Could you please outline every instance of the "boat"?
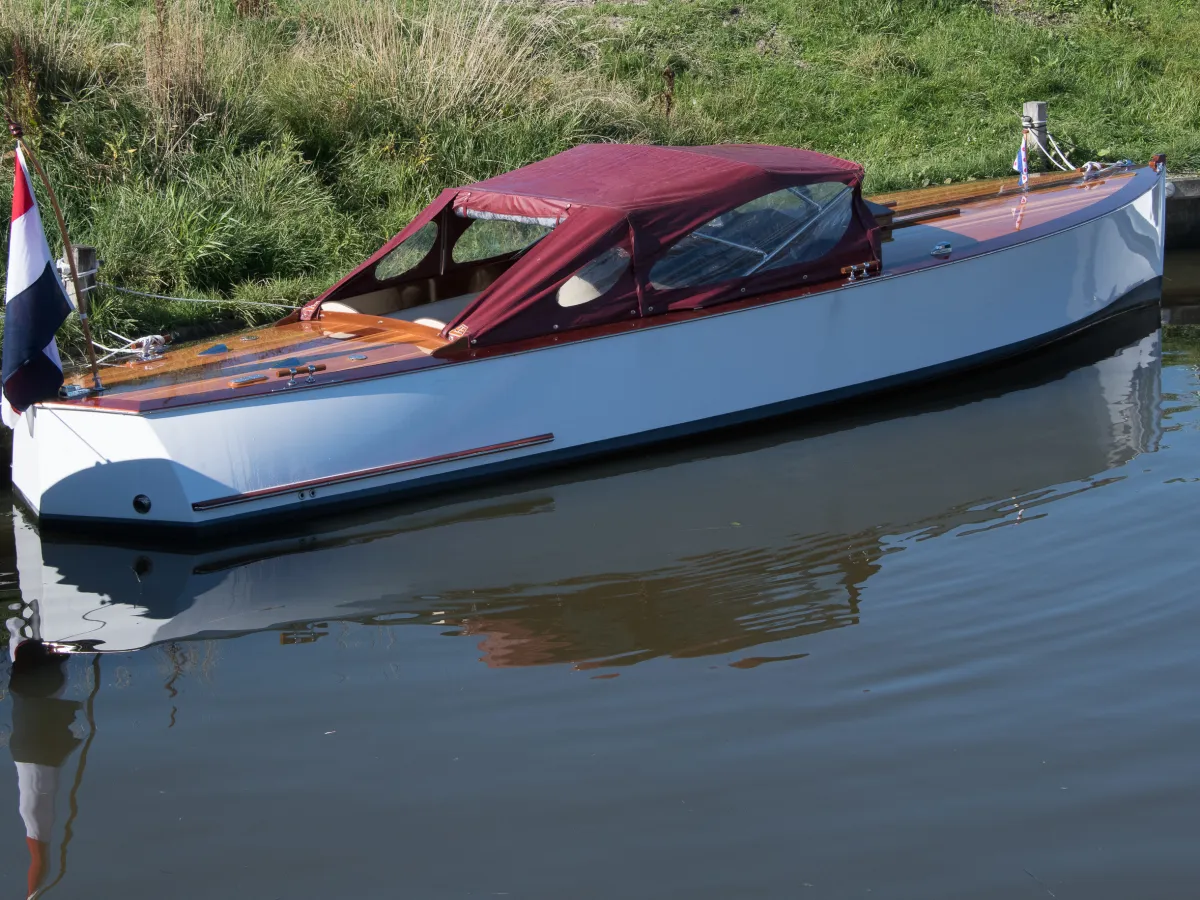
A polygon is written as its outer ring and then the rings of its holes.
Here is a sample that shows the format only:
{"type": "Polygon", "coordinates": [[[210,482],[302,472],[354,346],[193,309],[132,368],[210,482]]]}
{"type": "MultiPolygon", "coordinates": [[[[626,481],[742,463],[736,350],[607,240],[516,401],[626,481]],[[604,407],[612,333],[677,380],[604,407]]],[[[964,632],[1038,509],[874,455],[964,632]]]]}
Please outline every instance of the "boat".
{"type": "Polygon", "coordinates": [[[444,191],[399,234],[314,301],[274,325],[177,347],[103,370],[104,391],[96,393],[84,375],[66,386],[63,397],[32,405],[14,431],[12,484],[43,528],[207,531],[252,528],[390,497],[418,495],[911,385],[1039,349],[1126,310],[1158,303],[1163,268],[1165,161],[997,181],[971,182],[867,199],[862,193],[862,166],[810,151],[757,145],[686,147],[598,144],[579,147],[485,181],[444,191]]]}
{"type": "Polygon", "coordinates": [[[336,633],[339,619],[378,625],[424,625],[471,638],[461,646],[493,668],[563,663],[586,669],[664,657],[722,656],[744,667],[798,651],[795,644],[772,651],[768,645],[855,625],[870,614],[869,589],[878,575],[930,537],[1025,525],[1053,511],[1056,500],[1119,481],[1111,472],[1158,447],[1162,431],[1159,340],[1155,316],[1134,314],[1072,341],[1061,354],[1016,363],[937,392],[927,389],[901,412],[879,402],[825,419],[750,430],[728,441],[676,447],[656,453],[651,463],[628,456],[536,475],[451,498],[429,498],[327,518],[289,534],[276,530],[183,548],[177,541],[97,540],[91,535],[44,534],[17,509],[15,542],[24,621],[16,623],[14,642],[38,640],[73,651],[124,652],[175,642],[275,631],[281,645],[307,644],[336,633]]]}

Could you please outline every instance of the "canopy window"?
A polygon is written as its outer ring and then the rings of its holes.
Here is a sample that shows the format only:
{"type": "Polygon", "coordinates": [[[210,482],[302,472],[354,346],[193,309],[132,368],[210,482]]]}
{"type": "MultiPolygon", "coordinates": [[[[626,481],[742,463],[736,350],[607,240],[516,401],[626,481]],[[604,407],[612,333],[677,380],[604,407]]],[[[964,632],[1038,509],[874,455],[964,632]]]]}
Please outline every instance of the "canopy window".
{"type": "Polygon", "coordinates": [[[428,222],[385,255],[375,267],[374,276],[377,281],[383,282],[409,273],[424,261],[436,244],[438,236],[438,227],[436,222],[428,222]]]}
{"type": "Polygon", "coordinates": [[[488,220],[497,220],[536,226],[542,226],[547,232],[562,220],[557,216],[543,216],[504,214],[461,207],[456,207],[455,212],[458,216],[471,219],[488,220]]]}
{"type": "MultiPolygon", "coordinates": [[[[467,210],[470,221],[465,231],[459,236],[452,249],[451,256],[454,262],[460,264],[495,258],[512,254],[525,250],[550,233],[557,222],[550,219],[539,219],[532,217],[504,216],[492,214],[472,214],[467,210]]],[[[463,215],[457,209],[456,214],[463,215]]]]}
{"type": "Polygon", "coordinates": [[[578,270],[559,287],[556,293],[556,301],[559,306],[565,308],[580,306],[601,298],[610,293],[630,270],[631,262],[630,250],[622,246],[614,246],[601,253],[578,270]]]}
{"type": "Polygon", "coordinates": [[[761,271],[788,267],[820,258],[832,250],[848,229],[853,211],[851,187],[838,182],[824,182],[776,191],[716,216],[677,242],[654,264],[649,277],[651,286],[660,290],[713,284],[732,279],[747,277],[761,271]]]}

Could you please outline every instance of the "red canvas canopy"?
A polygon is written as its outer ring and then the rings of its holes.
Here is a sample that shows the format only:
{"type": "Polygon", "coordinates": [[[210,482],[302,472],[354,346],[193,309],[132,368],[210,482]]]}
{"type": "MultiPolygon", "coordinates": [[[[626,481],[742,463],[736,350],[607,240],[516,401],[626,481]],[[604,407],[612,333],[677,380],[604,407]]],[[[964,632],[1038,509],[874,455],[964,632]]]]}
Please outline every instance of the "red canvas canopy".
{"type": "MultiPolygon", "coordinates": [[[[461,216],[513,218],[555,226],[484,290],[445,330],[457,337],[467,333],[473,344],[484,345],[523,339],[583,326],[711,304],[784,288],[806,278],[809,283],[838,275],[842,267],[879,259],[878,231],[859,191],[864,170],[858,164],[801,149],[756,145],[725,145],[698,147],[594,144],[582,145],[542,161],[466,187],[446,190],[392,241],[312,305],[373,288],[368,277],[379,260],[429,221],[459,218],[454,237],[465,229],[461,216]],[[668,288],[652,285],[647,277],[654,263],[677,241],[717,216],[782,189],[833,181],[853,188],[853,213],[849,226],[834,247],[817,260],[696,287],[668,288]],[[565,307],[556,302],[556,290],[583,266],[616,246],[632,260],[627,273],[601,296],[585,304],[565,307]]],[[[429,260],[412,274],[429,278],[429,260]]]]}

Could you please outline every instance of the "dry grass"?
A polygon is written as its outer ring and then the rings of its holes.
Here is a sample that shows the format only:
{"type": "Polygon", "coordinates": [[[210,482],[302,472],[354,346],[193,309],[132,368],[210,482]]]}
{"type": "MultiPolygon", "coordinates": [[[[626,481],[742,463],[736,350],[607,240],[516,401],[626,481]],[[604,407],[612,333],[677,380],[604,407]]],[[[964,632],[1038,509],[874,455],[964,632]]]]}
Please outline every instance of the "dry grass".
{"type": "Polygon", "coordinates": [[[200,0],[154,0],[152,12],[148,13],[143,27],[145,48],[144,59],[145,86],[150,105],[157,111],[165,140],[176,141],[199,121],[216,114],[216,103],[206,64],[207,28],[205,22],[212,14],[211,8],[200,0]]]}
{"type": "Polygon", "coordinates": [[[36,130],[42,121],[40,76],[63,69],[79,72],[93,72],[95,68],[94,50],[99,42],[99,35],[94,23],[85,16],[72,16],[69,0],[48,0],[35,6],[16,0],[0,0],[0,52],[7,56],[3,92],[5,111],[17,121],[36,130]]]}
{"type": "Polygon", "coordinates": [[[545,42],[534,22],[522,28],[510,27],[502,17],[503,5],[497,0],[484,0],[476,7],[460,4],[439,4],[417,16],[411,3],[395,9],[385,4],[342,4],[331,7],[337,16],[332,33],[298,43],[291,59],[312,65],[328,76],[341,67],[351,82],[374,88],[390,105],[407,110],[426,125],[468,111],[480,115],[502,115],[516,99],[547,93],[537,77],[537,57],[545,42]]]}
{"type": "Polygon", "coordinates": [[[420,135],[454,120],[486,121],[491,127],[523,114],[560,120],[581,120],[599,112],[608,122],[618,121],[636,130],[645,114],[630,92],[590,71],[569,70],[556,57],[558,17],[551,13],[516,16],[504,0],[378,3],[332,0],[313,6],[295,43],[270,67],[269,89],[276,99],[285,91],[291,96],[333,95],[342,107],[357,107],[382,120],[404,124],[420,135]]]}
{"type": "Polygon", "coordinates": [[[87,67],[94,62],[92,54],[101,39],[97,22],[85,13],[72,15],[70,0],[48,0],[34,5],[20,0],[0,0],[0,30],[10,40],[16,38],[39,65],[49,63],[56,66],[87,67]]]}

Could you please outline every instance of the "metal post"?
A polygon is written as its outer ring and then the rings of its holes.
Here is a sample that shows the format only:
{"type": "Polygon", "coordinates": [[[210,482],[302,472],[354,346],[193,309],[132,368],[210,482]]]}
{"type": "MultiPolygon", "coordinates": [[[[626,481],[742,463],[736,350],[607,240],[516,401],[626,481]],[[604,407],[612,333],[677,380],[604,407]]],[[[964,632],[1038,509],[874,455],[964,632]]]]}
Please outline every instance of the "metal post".
{"type": "Polygon", "coordinates": [[[1049,169],[1049,157],[1038,148],[1044,148],[1049,149],[1048,140],[1048,122],[1047,103],[1040,101],[1028,101],[1023,104],[1023,127],[1028,128],[1032,136],[1036,137],[1036,145],[1032,140],[1029,157],[1031,170],[1035,169],[1044,171],[1049,169]]]}
{"type": "MultiPolygon", "coordinates": [[[[96,277],[98,273],[98,262],[95,248],[87,245],[72,245],[75,256],[75,267],[79,277],[79,286],[84,295],[83,305],[87,304],[89,296],[96,286],[96,277]]],[[[81,307],[81,302],[76,294],[74,282],[70,275],[71,270],[69,262],[64,258],[57,261],[58,268],[71,302],[77,309],[81,307]]]]}

